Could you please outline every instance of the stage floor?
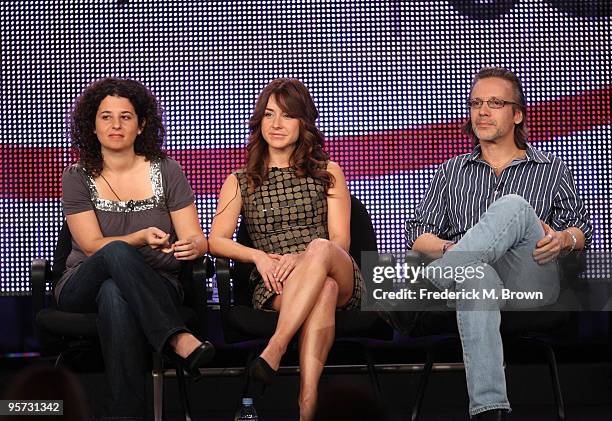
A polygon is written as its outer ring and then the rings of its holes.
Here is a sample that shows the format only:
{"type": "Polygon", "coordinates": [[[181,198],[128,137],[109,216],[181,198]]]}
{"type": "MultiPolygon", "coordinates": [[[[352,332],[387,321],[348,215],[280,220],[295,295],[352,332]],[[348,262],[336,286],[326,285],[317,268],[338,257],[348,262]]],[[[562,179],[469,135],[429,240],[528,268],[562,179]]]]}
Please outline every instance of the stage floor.
{"type": "MultiPolygon", "coordinates": [[[[607,363],[591,364],[560,364],[560,377],[569,421],[609,421],[612,417],[612,364],[607,363]]],[[[510,400],[513,407],[511,420],[532,421],[557,420],[547,366],[540,364],[514,364],[507,367],[506,373],[510,400]]],[[[238,403],[244,379],[240,375],[228,377],[214,375],[195,383],[189,381],[188,390],[195,420],[231,420],[238,403]]],[[[437,421],[467,420],[467,396],[463,370],[433,373],[426,390],[421,421],[437,421]]],[[[294,375],[283,375],[267,390],[264,398],[255,398],[255,406],[261,419],[268,421],[292,420],[297,418],[298,377],[294,375]]],[[[379,374],[386,407],[391,415],[390,420],[408,419],[418,383],[418,373],[383,373],[379,374]]],[[[320,390],[329,390],[344,385],[367,394],[371,392],[367,374],[330,374],[323,375],[320,390]]],[[[102,392],[105,388],[103,373],[76,373],[88,397],[93,414],[99,414],[102,410],[102,392]]],[[[0,389],[10,385],[10,378],[23,367],[33,364],[51,364],[51,359],[31,358],[0,358],[0,389]]],[[[175,378],[168,378],[165,384],[165,420],[181,420],[181,414],[175,378]]],[[[151,384],[148,384],[148,396],[152,397],[151,384]]]]}

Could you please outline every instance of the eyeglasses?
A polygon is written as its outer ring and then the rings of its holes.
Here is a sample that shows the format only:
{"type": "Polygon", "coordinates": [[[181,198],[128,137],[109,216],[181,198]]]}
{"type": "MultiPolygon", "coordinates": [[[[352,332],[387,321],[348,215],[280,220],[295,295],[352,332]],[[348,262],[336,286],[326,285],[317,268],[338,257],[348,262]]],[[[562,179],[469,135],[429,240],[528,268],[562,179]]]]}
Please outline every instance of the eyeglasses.
{"type": "Polygon", "coordinates": [[[495,98],[490,99],[486,101],[476,98],[478,99],[468,99],[467,104],[469,108],[480,109],[485,102],[487,103],[489,108],[495,109],[499,109],[503,108],[506,104],[510,104],[519,105],[518,103],[495,98]]]}

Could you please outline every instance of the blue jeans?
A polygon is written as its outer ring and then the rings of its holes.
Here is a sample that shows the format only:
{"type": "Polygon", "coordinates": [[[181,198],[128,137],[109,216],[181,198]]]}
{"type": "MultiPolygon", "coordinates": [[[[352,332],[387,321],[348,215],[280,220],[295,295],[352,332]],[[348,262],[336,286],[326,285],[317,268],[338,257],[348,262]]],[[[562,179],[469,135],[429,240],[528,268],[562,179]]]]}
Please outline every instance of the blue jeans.
{"type": "Polygon", "coordinates": [[[63,311],[87,313],[98,312],[97,326],[105,364],[106,375],[110,391],[110,401],[108,405],[109,419],[142,419],[145,414],[145,390],[146,370],[149,365],[150,346],[162,353],[169,338],[180,331],[187,331],[178,310],[179,295],[172,283],[159,275],[144,259],[142,255],[136,248],[121,241],[112,241],[82,262],[76,271],[65,284],[60,294],[58,306],[63,311]]]}
{"type": "Polygon", "coordinates": [[[468,392],[470,401],[469,410],[471,416],[492,409],[511,409],[507,396],[503,362],[503,351],[500,330],[500,309],[515,310],[540,306],[555,302],[559,293],[559,270],[556,262],[541,265],[535,262],[532,254],[536,247],[536,243],[545,236],[539,219],[531,205],[519,195],[505,195],[494,202],[471,229],[467,231],[458,243],[441,258],[431,263],[427,268],[467,268],[480,269],[482,277],[473,276],[460,283],[441,276],[436,271],[429,279],[438,289],[456,291],[485,290],[495,290],[497,299],[484,299],[474,300],[458,298],[455,303],[458,329],[462,345],[468,392]],[[501,300],[501,288],[513,291],[538,291],[543,293],[544,300],[501,300]]]}

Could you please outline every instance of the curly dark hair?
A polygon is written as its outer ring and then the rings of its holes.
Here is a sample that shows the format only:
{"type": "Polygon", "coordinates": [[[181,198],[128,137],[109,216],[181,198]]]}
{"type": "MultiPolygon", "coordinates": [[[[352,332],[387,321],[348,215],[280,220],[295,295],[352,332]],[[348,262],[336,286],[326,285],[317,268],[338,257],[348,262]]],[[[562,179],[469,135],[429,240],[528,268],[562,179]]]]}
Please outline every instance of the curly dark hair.
{"type": "Polygon", "coordinates": [[[304,84],[297,79],[281,78],[272,81],[263,89],[258,98],[252,115],[249,121],[249,135],[246,155],[246,176],[251,189],[260,186],[268,176],[268,146],[261,132],[261,124],[269,98],[273,95],[282,110],[291,117],[299,119],[300,123],[299,136],[294,150],[290,158],[290,165],[295,169],[298,176],[310,176],[324,183],[326,191],[335,183],[333,175],[324,168],[329,160],[329,155],[324,149],[324,137],[315,124],[319,114],[308,90],[304,84]]]}
{"type": "Polygon", "coordinates": [[[155,96],[140,82],[128,79],[110,78],[106,78],[95,81],[87,87],[77,100],[70,116],[69,124],[73,155],[89,174],[97,177],[103,169],[103,157],[101,151],[101,145],[95,132],[96,115],[100,104],[107,96],[116,96],[126,98],[130,101],[135,110],[142,132],[137,136],[134,146],[135,154],[145,156],[148,161],[166,157],[166,153],[162,149],[165,136],[165,130],[162,120],[162,110],[155,96]]]}
{"type": "MultiPolygon", "coordinates": [[[[514,140],[517,147],[523,150],[527,149],[527,129],[526,125],[527,117],[527,110],[525,97],[521,83],[517,75],[507,69],[499,67],[482,68],[477,75],[473,79],[470,91],[470,94],[478,80],[488,78],[501,78],[511,83],[514,89],[516,104],[512,105],[514,112],[518,109],[522,112],[523,118],[521,122],[515,125],[514,134],[514,140]]],[[[479,139],[477,138],[472,126],[471,117],[468,118],[462,127],[463,133],[469,136],[472,140],[472,146],[474,147],[479,144],[479,139]]]]}

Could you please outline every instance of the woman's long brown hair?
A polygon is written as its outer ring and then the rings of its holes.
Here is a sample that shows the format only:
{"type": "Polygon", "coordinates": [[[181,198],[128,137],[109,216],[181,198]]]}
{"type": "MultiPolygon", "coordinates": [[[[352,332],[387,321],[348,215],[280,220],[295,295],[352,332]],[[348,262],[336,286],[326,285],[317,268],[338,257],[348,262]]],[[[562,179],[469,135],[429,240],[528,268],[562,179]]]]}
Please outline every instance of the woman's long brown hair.
{"type": "Polygon", "coordinates": [[[261,132],[261,124],[269,98],[273,95],[280,108],[291,117],[299,119],[300,123],[299,136],[294,150],[290,158],[290,166],[294,168],[298,176],[310,176],[324,183],[327,191],[335,182],[333,175],[325,169],[330,156],[323,150],[324,142],[323,135],[316,126],[318,111],[307,88],[298,79],[280,78],[272,81],[265,87],[259,96],[253,113],[249,121],[249,136],[246,154],[247,165],[246,174],[250,190],[260,186],[268,176],[268,145],[261,132]]]}

